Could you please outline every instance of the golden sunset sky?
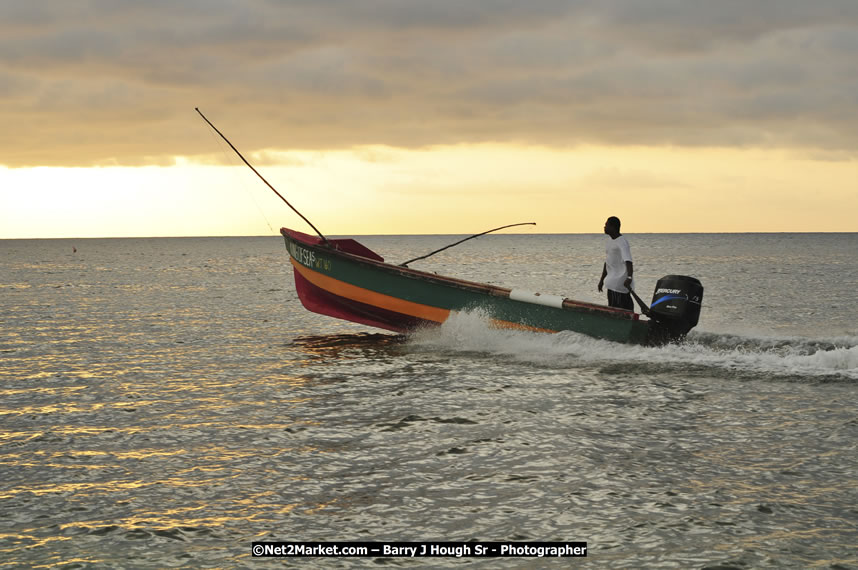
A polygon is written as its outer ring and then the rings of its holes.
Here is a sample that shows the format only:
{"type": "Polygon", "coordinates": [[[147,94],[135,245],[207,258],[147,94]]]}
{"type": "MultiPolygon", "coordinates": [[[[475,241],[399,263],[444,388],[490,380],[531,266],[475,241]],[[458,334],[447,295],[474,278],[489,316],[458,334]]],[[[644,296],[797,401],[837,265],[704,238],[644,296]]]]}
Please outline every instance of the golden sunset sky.
{"type": "Polygon", "coordinates": [[[520,231],[542,233],[600,233],[606,216],[620,216],[624,232],[755,232],[858,231],[858,3],[853,0],[618,0],[586,1],[554,0],[160,0],[0,1],[0,238],[226,235],[268,235],[283,226],[312,231],[244,166],[193,110],[198,106],[280,192],[326,234],[474,233],[516,222],[537,222],[520,231]]]}

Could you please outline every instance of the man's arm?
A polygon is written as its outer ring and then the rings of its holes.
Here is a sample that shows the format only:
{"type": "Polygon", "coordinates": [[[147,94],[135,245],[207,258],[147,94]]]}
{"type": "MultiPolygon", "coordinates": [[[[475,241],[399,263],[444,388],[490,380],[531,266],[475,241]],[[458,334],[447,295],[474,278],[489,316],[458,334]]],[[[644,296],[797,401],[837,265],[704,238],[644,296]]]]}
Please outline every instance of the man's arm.
{"type": "Polygon", "coordinates": [[[603,291],[604,280],[607,275],[607,271],[606,264],[607,263],[603,264],[603,271],[597,287],[599,292],[603,291]]]}
{"type": "Polygon", "coordinates": [[[625,263],[626,267],[627,277],[624,283],[624,285],[627,289],[631,289],[632,279],[634,270],[633,269],[633,261],[626,261],[625,263]]]}

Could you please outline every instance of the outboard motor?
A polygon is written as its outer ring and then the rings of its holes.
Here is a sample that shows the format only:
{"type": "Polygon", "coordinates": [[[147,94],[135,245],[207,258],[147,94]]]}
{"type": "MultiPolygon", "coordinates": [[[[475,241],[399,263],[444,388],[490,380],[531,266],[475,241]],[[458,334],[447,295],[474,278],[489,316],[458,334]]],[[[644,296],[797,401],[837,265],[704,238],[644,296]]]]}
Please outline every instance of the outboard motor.
{"type": "Polygon", "coordinates": [[[657,283],[648,315],[651,320],[649,340],[654,344],[662,344],[683,339],[691,329],[698,324],[703,295],[703,287],[700,281],[693,277],[677,275],[669,275],[660,279],[657,283]]]}

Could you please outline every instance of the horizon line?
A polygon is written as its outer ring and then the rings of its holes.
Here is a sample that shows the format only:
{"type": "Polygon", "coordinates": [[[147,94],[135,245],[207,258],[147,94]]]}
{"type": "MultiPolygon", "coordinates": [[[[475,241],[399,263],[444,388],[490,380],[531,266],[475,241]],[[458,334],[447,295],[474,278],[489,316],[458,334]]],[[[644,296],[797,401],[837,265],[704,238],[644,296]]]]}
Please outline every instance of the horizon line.
{"type": "MultiPolygon", "coordinates": [[[[74,236],[52,237],[0,237],[0,241],[49,240],[90,240],[113,239],[207,239],[230,238],[263,238],[274,237],[281,238],[282,234],[263,234],[245,235],[233,234],[211,235],[200,235],[106,236],[74,236]]],[[[730,231],[680,232],[625,232],[621,235],[740,235],[744,234],[763,235],[806,234],[855,234],[857,231],[730,231]]],[[[335,239],[354,237],[407,237],[430,236],[452,236],[473,235],[466,232],[461,233],[383,233],[361,234],[334,234],[325,236],[335,239]]],[[[534,233],[512,232],[510,233],[498,233],[479,237],[489,237],[505,235],[524,236],[551,235],[605,235],[599,232],[542,232],[534,233]]]]}

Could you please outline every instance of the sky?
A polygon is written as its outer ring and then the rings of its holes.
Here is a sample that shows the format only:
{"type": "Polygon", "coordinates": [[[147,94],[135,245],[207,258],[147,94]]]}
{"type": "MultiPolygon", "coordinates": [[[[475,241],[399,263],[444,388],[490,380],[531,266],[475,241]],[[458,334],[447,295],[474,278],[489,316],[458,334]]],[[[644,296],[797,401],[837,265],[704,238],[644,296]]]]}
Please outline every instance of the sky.
{"type": "Polygon", "coordinates": [[[472,234],[505,224],[536,222],[513,231],[544,233],[600,233],[606,216],[620,216],[624,232],[858,232],[858,4],[855,0],[375,0],[0,0],[0,238],[107,237],[276,234],[282,225],[312,233],[225,145],[194,110],[198,107],[297,209],[327,235],[392,234],[472,234]]]}

